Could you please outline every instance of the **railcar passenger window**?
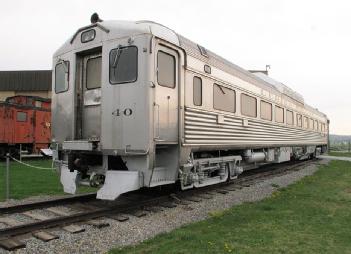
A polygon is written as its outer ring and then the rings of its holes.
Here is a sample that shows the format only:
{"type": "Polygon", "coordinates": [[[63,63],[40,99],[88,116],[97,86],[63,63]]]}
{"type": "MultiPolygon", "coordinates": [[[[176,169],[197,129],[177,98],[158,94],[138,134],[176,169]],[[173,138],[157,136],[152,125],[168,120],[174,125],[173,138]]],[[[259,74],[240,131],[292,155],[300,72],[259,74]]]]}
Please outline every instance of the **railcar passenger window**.
{"type": "Polygon", "coordinates": [[[299,114],[297,114],[297,125],[298,127],[302,127],[302,116],[299,114]]]}
{"type": "Polygon", "coordinates": [[[235,91],[225,87],[215,84],[213,86],[213,105],[214,109],[221,110],[229,112],[235,112],[235,91]]]}
{"type": "Polygon", "coordinates": [[[198,77],[194,76],[193,81],[193,101],[194,105],[199,106],[203,105],[202,104],[202,79],[198,77]]]}
{"type": "Polygon", "coordinates": [[[176,83],[176,61],[174,56],[169,54],[162,51],[158,51],[157,58],[157,74],[158,84],[165,87],[174,88],[176,83]]]}
{"type": "Polygon", "coordinates": [[[138,60],[138,51],[137,47],[133,46],[127,47],[120,47],[111,50],[109,57],[109,79],[111,84],[118,84],[135,82],[137,80],[138,60]]]}
{"type": "Polygon", "coordinates": [[[275,106],[275,121],[279,123],[284,123],[284,109],[278,106],[275,106]]]}
{"type": "Polygon", "coordinates": [[[260,105],[261,113],[260,111],[261,119],[272,121],[272,104],[264,101],[262,101],[261,100],[260,105]]]}
{"type": "Polygon", "coordinates": [[[91,58],[87,61],[86,74],[86,85],[87,89],[93,89],[100,88],[101,86],[101,74],[102,70],[101,67],[102,57],[94,57],[96,58],[91,58]]]}
{"type": "Polygon", "coordinates": [[[17,122],[26,122],[27,120],[27,113],[25,112],[17,112],[17,117],[16,115],[17,122]]]}
{"type": "Polygon", "coordinates": [[[308,129],[308,118],[304,116],[304,118],[302,119],[304,119],[303,123],[303,127],[306,129],[308,129]]]}
{"type": "Polygon", "coordinates": [[[313,119],[309,119],[309,128],[313,130],[314,128],[314,120],[313,119]]]}
{"type": "Polygon", "coordinates": [[[251,96],[245,94],[241,94],[241,114],[247,116],[253,117],[257,117],[257,99],[251,96]]]}
{"type": "Polygon", "coordinates": [[[286,113],[286,118],[287,124],[292,125],[294,124],[294,121],[293,112],[289,110],[287,110],[286,113]]]}
{"type": "Polygon", "coordinates": [[[55,92],[58,93],[64,92],[68,90],[69,84],[68,85],[69,75],[69,63],[68,61],[64,61],[59,63],[55,66],[55,92]]]}

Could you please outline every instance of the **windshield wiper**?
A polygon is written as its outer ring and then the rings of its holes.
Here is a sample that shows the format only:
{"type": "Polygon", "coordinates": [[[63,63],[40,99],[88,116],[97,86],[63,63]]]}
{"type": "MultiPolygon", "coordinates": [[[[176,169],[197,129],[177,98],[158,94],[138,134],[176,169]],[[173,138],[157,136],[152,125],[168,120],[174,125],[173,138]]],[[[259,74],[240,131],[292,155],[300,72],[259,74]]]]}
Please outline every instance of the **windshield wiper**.
{"type": "Polygon", "coordinates": [[[120,48],[120,44],[117,49],[117,52],[114,59],[112,67],[115,68],[117,67],[121,54],[122,50],[120,48]]]}
{"type": "Polygon", "coordinates": [[[60,58],[59,58],[57,62],[57,64],[62,64],[64,69],[64,72],[67,74],[69,71],[68,66],[68,62],[60,58]]]}
{"type": "Polygon", "coordinates": [[[221,86],[218,85],[218,86],[223,94],[226,94],[224,90],[221,86]]]}

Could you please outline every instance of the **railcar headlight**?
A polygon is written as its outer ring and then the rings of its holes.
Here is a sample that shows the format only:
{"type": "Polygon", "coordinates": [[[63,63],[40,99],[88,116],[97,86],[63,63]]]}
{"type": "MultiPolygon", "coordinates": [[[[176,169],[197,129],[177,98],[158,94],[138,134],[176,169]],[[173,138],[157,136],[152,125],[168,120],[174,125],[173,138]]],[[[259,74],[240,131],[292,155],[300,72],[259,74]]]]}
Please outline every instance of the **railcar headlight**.
{"type": "Polygon", "coordinates": [[[94,39],[96,35],[96,33],[94,29],[93,29],[86,31],[81,34],[81,42],[84,43],[94,40],[94,39]]]}

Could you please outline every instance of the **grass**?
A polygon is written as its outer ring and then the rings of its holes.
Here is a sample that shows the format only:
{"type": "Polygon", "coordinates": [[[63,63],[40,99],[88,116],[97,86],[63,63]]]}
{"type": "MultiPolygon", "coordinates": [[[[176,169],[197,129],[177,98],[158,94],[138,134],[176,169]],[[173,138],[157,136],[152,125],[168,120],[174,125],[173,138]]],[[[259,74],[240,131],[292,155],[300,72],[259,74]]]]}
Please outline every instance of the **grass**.
{"type": "Polygon", "coordinates": [[[306,177],[300,181],[286,188],[280,188],[270,197],[260,202],[243,204],[224,211],[211,212],[209,219],[182,227],[171,232],[159,235],[138,245],[109,251],[114,254],[121,253],[222,253],[351,253],[351,163],[343,161],[333,161],[327,166],[323,166],[315,175],[306,177]]]}
{"type": "MultiPolygon", "coordinates": [[[[28,197],[39,195],[60,195],[64,194],[63,191],[62,186],[60,183],[59,176],[54,170],[46,169],[37,169],[24,166],[16,162],[11,161],[10,168],[10,198],[15,199],[22,199],[28,197]]],[[[6,164],[2,161],[0,164],[0,201],[4,201],[5,197],[5,176],[6,164]]],[[[27,160],[23,162],[33,165],[47,168],[51,168],[51,160],[27,160]]],[[[94,191],[94,189],[86,187],[81,187],[78,192],[89,192],[94,191]]]]}
{"type": "Polygon", "coordinates": [[[327,154],[331,156],[346,157],[351,157],[351,152],[345,152],[335,151],[331,151],[327,154]]]}

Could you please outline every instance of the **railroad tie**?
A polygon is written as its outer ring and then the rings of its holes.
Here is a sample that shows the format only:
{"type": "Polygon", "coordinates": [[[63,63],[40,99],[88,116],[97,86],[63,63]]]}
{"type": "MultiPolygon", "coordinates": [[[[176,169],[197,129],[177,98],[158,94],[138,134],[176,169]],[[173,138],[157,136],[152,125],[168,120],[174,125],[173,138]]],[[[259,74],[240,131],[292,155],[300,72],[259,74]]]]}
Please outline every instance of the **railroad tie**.
{"type": "Polygon", "coordinates": [[[87,222],[87,224],[99,229],[102,228],[110,226],[111,225],[107,222],[102,221],[98,220],[91,220],[87,222]]]}
{"type": "Polygon", "coordinates": [[[97,207],[92,205],[82,204],[74,204],[73,207],[75,209],[85,211],[94,211],[100,209],[97,207]]]}
{"type": "Polygon", "coordinates": [[[235,186],[229,186],[222,188],[225,190],[231,191],[235,191],[242,188],[243,187],[235,186]]]}
{"type": "Polygon", "coordinates": [[[171,202],[164,202],[160,205],[163,207],[168,208],[173,208],[178,206],[174,203],[172,202],[171,202]]]}
{"type": "Polygon", "coordinates": [[[17,226],[23,224],[23,223],[12,218],[6,217],[2,217],[4,218],[0,218],[0,223],[2,223],[12,227],[15,226],[17,226]]]}
{"type": "MultiPolygon", "coordinates": [[[[23,212],[24,215],[36,220],[42,221],[49,220],[50,218],[44,215],[38,214],[39,213],[34,213],[30,211],[26,211],[28,212],[23,212]]],[[[85,230],[85,229],[79,226],[75,225],[70,225],[62,227],[62,229],[70,233],[74,234],[82,232],[86,231],[85,230]]],[[[54,208],[48,208],[45,210],[47,210],[55,214],[62,216],[68,216],[69,214],[63,211],[60,211],[54,208]]],[[[50,236],[42,234],[38,236],[40,237],[34,236],[38,238],[43,236],[44,242],[46,236],[49,240],[50,238],[50,236]]],[[[96,227],[100,228],[104,226],[102,226],[96,225],[96,227]]],[[[56,238],[51,239],[52,240],[56,238]]]]}
{"type": "Polygon", "coordinates": [[[193,202],[200,202],[202,199],[199,197],[192,196],[191,196],[184,197],[185,200],[193,202]]]}
{"type": "Polygon", "coordinates": [[[41,241],[47,242],[51,241],[55,239],[59,239],[59,236],[53,234],[46,231],[37,231],[39,232],[35,232],[31,234],[38,239],[43,240],[41,241]]]}
{"type": "Polygon", "coordinates": [[[221,194],[226,194],[230,191],[228,191],[224,189],[218,189],[215,191],[221,194]]]}
{"type": "MultiPolygon", "coordinates": [[[[67,232],[74,234],[84,232],[85,230],[85,229],[77,225],[71,224],[73,225],[68,225],[61,228],[67,232]]],[[[61,210],[56,207],[49,207],[51,208],[47,208],[46,210],[56,215],[61,216],[68,216],[71,214],[67,212],[61,210]]]]}
{"type": "Polygon", "coordinates": [[[217,190],[212,190],[204,192],[206,194],[212,195],[216,195],[217,194],[217,190]]]}
{"type": "Polygon", "coordinates": [[[18,240],[13,238],[9,238],[9,239],[0,240],[0,247],[4,249],[9,251],[13,251],[21,248],[25,248],[26,247],[25,243],[22,242],[18,240]]]}
{"type": "Polygon", "coordinates": [[[73,234],[80,233],[85,231],[85,229],[79,226],[72,224],[73,225],[69,225],[62,228],[64,230],[68,232],[73,234]]]}
{"type": "Polygon", "coordinates": [[[55,207],[49,207],[51,208],[46,208],[46,210],[56,215],[63,216],[69,216],[70,214],[70,213],[63,211],[55,207]]]}
{"type": "Polygon", "coordinates": [[[133,216],[138,217],[138,218],[143,217],[147,215],[147,212],[143,210],[137,210],[131,213],[133,216]]]}
{"type": "Polygon", "coordinates": [[[187,206],[191,204],[191,202],[186,200],[182,199],[180,203],[180,205],[187,206]]]}
{"type": "Polygon", "coordinates": [[[198,194],[199,198],[206,199],[211,199],[214,197],[212,195],[206,194],[199,194],[199,196],[198,194]]]}
{"type": "Polygon", "coordinates": [[[44,221],[49,219],[51,218],[44,215],[37,213],[35,213],[31,211],[26,211],[28,212],[23,212],[22,214],[35,220],[44,221]]]}
{"type": "Polygon", "coordinates": [[[190,206],[186,205],[181,207],[183,208],[182,209],[187,211],[191,211],[195,209],[194,208],[190,206]]]}
{"type": "Polygon", "coordinates": [[[129,217],[125,215],[119,214],[115,214],[117,215],[109,215],[108,217],[115,220],[122,222],[129,220],[129,217]]]}
{"type": "Polygon", "coordinates": [[[163,211],[163,208],[159,207],[151,206],[146,207],[144,208],[146,211],[155,213],[158,212],[163,211]]]}
{"type": "Polygon", "coordinates": [[[178,198],[175,194],[171,194],[170,197],[172,198],[173,202],[177,204],[181,204],[182,202],[182,200],[178,198]]]}

